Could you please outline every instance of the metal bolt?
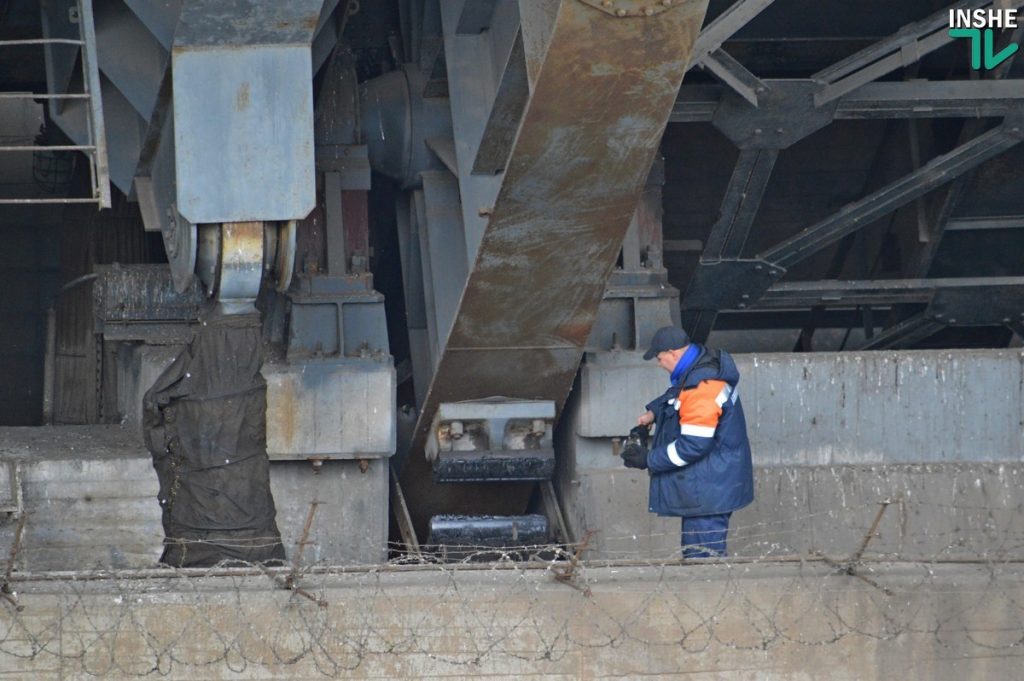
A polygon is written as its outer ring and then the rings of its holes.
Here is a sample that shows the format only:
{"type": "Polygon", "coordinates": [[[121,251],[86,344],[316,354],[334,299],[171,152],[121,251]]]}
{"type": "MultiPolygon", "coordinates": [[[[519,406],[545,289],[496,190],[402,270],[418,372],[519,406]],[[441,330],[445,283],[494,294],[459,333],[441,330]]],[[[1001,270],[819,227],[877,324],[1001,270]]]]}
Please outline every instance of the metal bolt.
{"type": "Polygon", "coordinates": [[[745,294],[745,293],[740,297],[744,300],[749,300],[750,296],[749,294],[745,294]]]}
{"type": "Polygon", "coordinates": [[[748,306],[744,303],[740,303],[736,306],[740,309],[744,309],[748,306]]]}
{"type": "Polygon", "coordinates": [[[755,270],[757,271],[761,271],[763,270],[763,266],[759,264],[755,266],[755,270]]]}
{"type": "Polygon", "coordinates": [[[1011,319],[1008,317],[1006,317],[1001,321],[1005,324],[1007,324],[1011,322],[1011,319]]]}
{"type": "Polygon", "coordinates": [[[613,5],[612,4],[611,0],[603,0],[602,2],[602,6],[606,7],[610,7],[613,5]]]}
{"type": "Polygon", "coordinates": [[[627,12],[625,9],[620,9],[616,10],[616,15],[620,17],[622,17],[626,16],[627,12]]]}
{"type": "Polygon", "coordinates": [[[758,128],[757,127],[754,131],[754,134],[762,134],[762,129],[758,128]]]}
{"type": "Polygon", "coordinates": [[[643,12],[645,16],[651,16],[655,13],[653,9],[648,7],[643,9],[643,12]]]}
{"type": "Polygon", "coordinates": [[[949,319],[949,323],[952,324],[958,323],[956,322],[958,321],[954,318],[950,318],[952,319],[949,319]]]}

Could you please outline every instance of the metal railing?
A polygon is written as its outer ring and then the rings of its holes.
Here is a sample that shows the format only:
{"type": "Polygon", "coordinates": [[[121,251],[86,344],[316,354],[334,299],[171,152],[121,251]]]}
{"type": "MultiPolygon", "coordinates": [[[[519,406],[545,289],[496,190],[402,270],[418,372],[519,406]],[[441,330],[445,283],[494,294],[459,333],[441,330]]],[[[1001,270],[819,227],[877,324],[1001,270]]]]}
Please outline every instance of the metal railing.
{"type": "Polygon", "coordinates": [[[41,100],[86,100],[86,144],[54,145],[0,144],[0,153],[82,152],[89,162],[91,197],[65,197],[0,198],[0,204],[55,204],[96,203],[99,208],[109,208],[111,204],[110,182],[95,33],[92,0],[77,0],[79,39],[59,38],[45,38],[6,40],[0,41],[0,48],[31,46],[64,45],[78,46],[81,50],[82,92],[51,92],[43,94],[28,92],[0,93],[0,100],[25,99],[36,101],[41,100]]]}

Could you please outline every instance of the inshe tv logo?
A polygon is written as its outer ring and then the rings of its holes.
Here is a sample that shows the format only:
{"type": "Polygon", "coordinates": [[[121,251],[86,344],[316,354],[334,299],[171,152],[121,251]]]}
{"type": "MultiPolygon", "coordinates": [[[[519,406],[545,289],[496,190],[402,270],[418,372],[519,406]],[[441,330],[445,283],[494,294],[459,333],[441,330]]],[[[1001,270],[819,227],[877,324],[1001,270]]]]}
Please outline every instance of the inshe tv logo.
{"type": "Polygon", "coordinates": [[[1018,27],[1018,10],[1014,8],[1008,9],[993,9],[949,10],[950,27],[949,34],[951,38],[963,38],[971,40],[971,67],[976,70],[995,68],[1015,54],[1020,46],[1013,42],[995,54],[994,34],[996,29],[1014,29],[1018,27]]]}

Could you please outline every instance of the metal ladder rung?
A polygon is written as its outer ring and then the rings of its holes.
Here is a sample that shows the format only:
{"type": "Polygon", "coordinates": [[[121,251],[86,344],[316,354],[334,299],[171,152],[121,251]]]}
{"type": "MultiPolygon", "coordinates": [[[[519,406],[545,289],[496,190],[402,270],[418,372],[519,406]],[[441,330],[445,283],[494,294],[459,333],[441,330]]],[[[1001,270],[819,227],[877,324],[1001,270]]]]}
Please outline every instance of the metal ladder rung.
{"type": "Polygon", "coordinates": [[[0,199],[0,205],[20,205],[43,204],[60,204],[97,203],[101,202],[99,197],[86,198],[76,197],[74,198],[41,198],[19,199],[0,199]]]}
{"type": "Polygon", "coordinates": [[[89,99],[90,95],[86,93],[43,94],[33,93],[0,93],[0,99],[80,99],[89,99]]]}
{"type": "Polygon", "coordinates": [[[9,151],[13,152],[22,151],[30,151],[34,152],[38,150],[65,151],[88,151],[95,150],[96,146],[92,145],[19,145],[17,146],[0,146],[0,152],[4,152],[9,151]]]}
{"type": "Polygon", "coordinates": [[[0,40],[0,47],[11,46],[39,45],[54,44],[83,45],[84,41],[75,39],[55,38],[39,38],[35,39],[0,40]]]}

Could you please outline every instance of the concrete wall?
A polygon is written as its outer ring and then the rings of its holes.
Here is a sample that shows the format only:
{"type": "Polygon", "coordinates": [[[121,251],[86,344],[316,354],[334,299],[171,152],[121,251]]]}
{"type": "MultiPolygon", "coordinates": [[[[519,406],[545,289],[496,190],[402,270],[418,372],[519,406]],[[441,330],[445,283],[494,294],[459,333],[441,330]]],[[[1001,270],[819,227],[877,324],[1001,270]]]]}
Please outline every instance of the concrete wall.
{"type": "Polygon", "coordinates": [[[289,560],[295,555],[312,502],[319,500],[301,564],[373,564],[387,561],[388,517],[388,460],[379,458],[367,460],[365,473],[356,460],[325,461],[319,471],[306,461],[272,461],[270,466],[272,491],[277,512],[277,523],[289,560]]]}
{"type": "Polygon", "coordinates": [[[820,563],[581,567],[574,586],[556,581],[548,570],[492,567],[470,571],[433,567],[301,576],[300,583],[322,606],[278,588],[266,576],[206,578],[177,576],[160,579],[123,578],[97,581],[19,581],[14,585],[22,612],[0,602],[0,674],[5,680],[46,681],[92,678],[118,680],[156,677],[173,681],[240,679],[599,679],[603,678],[772,681],[928,679],[934,681],[982,681],[1019,678],[1023,657],[1020,646],[1024,575],[1020,565],[963,566],[873,563],[870,574],[877,588],[820,563]]]}
{"type": "MultiPolygon", "coordinates": [[[[13,507],[10,480],[12,470],[20,487],[26,525],[15,564],[20,571],[142,568],[155,565],[162,551],[164,535],[157,496],[158,484],[149,453],[136,432],[126,427],[99,425],[26,428],[0,428],[0,509],[13,507]]],[[[357,461],[328,461],[318,472],[307,462],[271,462],[271,487],[277,510],[277,522],[289,559],[294,555],[312,501],[320,500],[301,563],[374,564],[387,559],[388,475],[386,459],[370,460],[364,474],[357,461]]],[[[0,556],[8,556],[18,523],[18,512],[0,512],[0,556]]]]}
{"type": "MultiPolygon", "coordinates": [[[[163,534],[160,508],[157,499],[158,485],[148,452],[129,432],[116,425],[21,428],[0,428],[0,462],[8,468],[13,464],[20,479],[26,523],[16,562],[18,570],[88,569],[141,567],[155,564],[161,554],[163,534]]],[[[17,514],[0,517],[0,551],[7,557],[17,526],[17,514]]]]}
{"type": "MultiPolygon", "coordinates": [[[[891,500],[867,549],[866,555],[928,560],[935,558],[1024,560],[1024,546],[1018,540],[1024,500],[1024,464],[976,464],[919,464],[876,466],[774,466],[755,469],[755,502],[732,517],[728,548],[730,555],[745,557],[824,554],[844,560],[856,554],[884,501],[891,500]]],[[[676,518],[661,518],[647,512],[648,476],[639,470],[590,468],[577,471],[578,484],[568,486],[568,520],[579,537],[587,528],[596,530],[588,555],[601,558],[666,558],[679,555],[680,521],[676,518]]]]}
{"type": "MultiPolygon", "coordinates": [[[[1024,351],[1016,350],[973,350],[735,355],[741,373],[740,388],[756,465],[808,465],[977,461],[1024,461],[1024,351]]],[[[625,436],[646,403],[668,387],[667,374],[651,362],[644,362],[640,352],[588,354],[574,397],[580,414],[574,432],[582,438],[625,436]]]]}
{"type": "MultiPolygon", "coordinates": [[[[1008,513],[1024,503],[1024,371],[1024,354],[1019,349],[903,352],[742,355],[736,358],[741,370],[739,389],[747,417],[756,470],[756,502],[733,517],[731,550],[741,555],[824,552],[833,555],[853,555],[870,526],[881,500],[898,501],[887,512],[870,550],[903,556],[954,555],[967,558],[1006,548],[1008,513]]],[[[576,537],[587,529],[599,530],[592,543],[597,556],[666,556],[678,550],[679,520],[657,518],[647,512],[647,474],[625,469],[613,453],[611,437],[625,435],[646,403],[667,385],[667,374],[632,352],[589,355],[572,395],[560,433],[559,489],[576,537]]]]}

